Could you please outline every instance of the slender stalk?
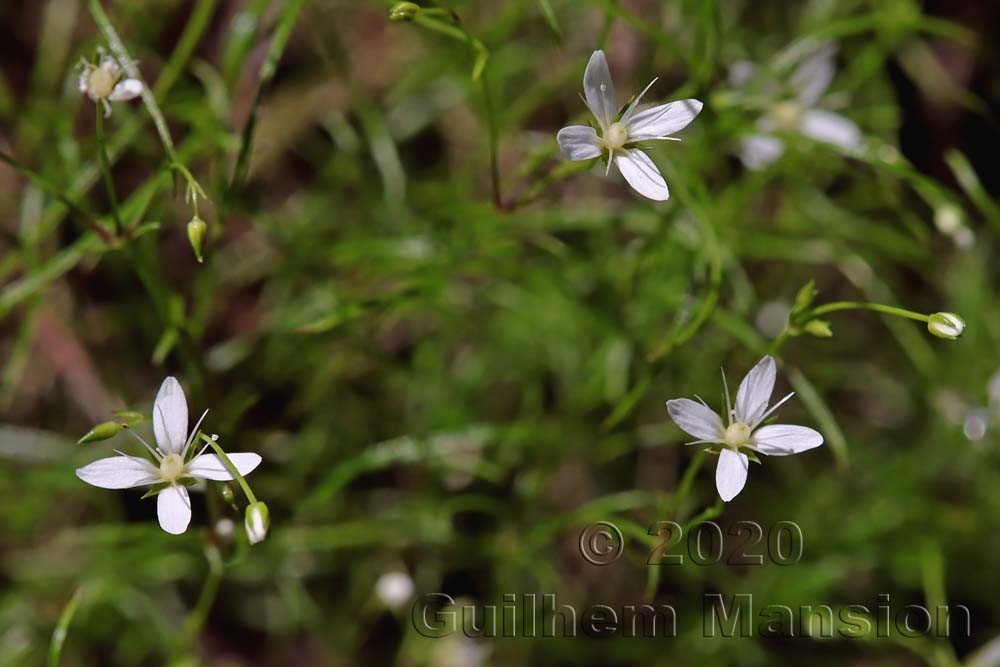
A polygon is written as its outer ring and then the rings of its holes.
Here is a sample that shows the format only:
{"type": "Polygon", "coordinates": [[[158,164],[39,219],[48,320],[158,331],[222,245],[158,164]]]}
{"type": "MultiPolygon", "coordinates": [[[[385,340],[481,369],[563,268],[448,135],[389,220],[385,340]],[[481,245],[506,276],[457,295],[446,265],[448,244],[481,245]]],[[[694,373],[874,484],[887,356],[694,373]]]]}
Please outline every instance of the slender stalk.
{"type": "Polygon", "coordinates": [[[80,599],[82,595],[82,588],[77,588],[64,608],[60,616],[57,626],[53,632],[50,645],[49,658],[48,663],[49,667],[59,667],[63,648],[68,631],[70,625],[78,607],[80,599]]]}
{"type": "Polygon", "coordinates": [[[218,445],[216,441],[207,435],[201,434],[201,438],[212,448],[222,461],[224,465],[241,487],[250,503],[254,504],[258,502],[256,497],[245,479],[239,472],[222,448],[218,445]]]}
{"type": "Polygon", "coordinates": [[[868,310],[918,321],[925,322],[930,321],[930,316],[905,309],[881,304],[852,301],[844,301],[828,303],[810,310],[806,321],[827,313],[848,310],[868,310]]]}
{"type": "Polygon", "coordinates": [[[504,206],[501,193],[498,148],[499,139],[495,116],[495,108],[486,72],[484,71],[479,81],[482,91],[489,138],[489,154],[491,174],[491,182],[493,198],[493,203],[496,209],[503,210],[504,206]]]}
{"type": "Polygon", "coordinates": [[[123,228],[122,222],[120,217],[118,200],[116,194],[108,156],[106,148],[106,140],[104,130],[104,113],[100,107],[95,107],[96,133],[98,145],[98,153],[102,174],[112,210],[112,215],[115,227],[116,236],[121,235],[123,228]]]}
{"type": "Polygon", "coordinates": [[[97,216],[82,206],[67,197],[63,189],[56,186],[39,174],[27,168],[12,156],[0,151],[0,161],[4,162],[33,183],[55,198],[78,217],[90,231],[96,235],[107,245],[112,245],[114,239],[105,228],[96,222],[97,216]]]}
{"type": "Polygon", "coordinates": [[[218,593],[224,573],[224,564],[220,553],[217,547],[211,544],[205,544],[205,554],[209,569],[194,609],[185,620],[178,647],[179,651],[187,651],[199,634],[204,626],[218,593]]]}
{"type": "Polygon", "coordinates": [[[290,0],[285,6],[280,17],[266,57],[259,73],[260,81],[251,110],[242,132],[241,145],[230,183],[230,192],[233,193],[243,185],[248,172],[254,133],[263,100],[270,87],[276,72],[278,63],[285,49],[298,15],[304,4],[304,0],[290,0]]]}

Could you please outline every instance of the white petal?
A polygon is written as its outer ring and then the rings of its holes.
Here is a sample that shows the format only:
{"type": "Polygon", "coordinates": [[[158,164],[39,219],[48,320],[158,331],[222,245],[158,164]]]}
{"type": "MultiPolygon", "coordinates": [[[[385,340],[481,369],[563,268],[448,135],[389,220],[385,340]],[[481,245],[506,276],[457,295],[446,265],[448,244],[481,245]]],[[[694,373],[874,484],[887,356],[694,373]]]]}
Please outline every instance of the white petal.
{"type": "Polygon", "coordinates": [[[597,157],[601,154],[601,150],[596,131],[592,127],[576,125],[563,128],[557,133],[557,140],[565,157],[572,161],[578,161],[590,159],[597,157]]]}
{"type": "Polygon", "coordinates": [[[174,377],[167,377],[162,384],[154,402],[152,418],[155,438],[159,447],[167,453],[179,453],[186,444],[188,420],[188,411],[185,394],[181,386],[174,377]]]}
{"type": "Polygon", "coordinates": [[[822,110],[809,110],[804,113],[799,125],[799,132],[815,140],[832,144],[848,152],[860,149],[862,145],[862,133],[854,122],[839,114],[822,110]]]}
{"type": "Polygon", "coordinates": [[[714,411],[702,404],[688,399],[674,399],[666,402],[669,415],[676,425],[689,434],[701,440],[712,441],[717,441],[721,439],[723,434],[723,424],[721,418],[714,411]]]}
{"type": "Polygon", "coordinates": [[[720,454],[716,475],[716,481],[717,489],[723,501],[728,502],[741,492],[745,485],[748,474],[748,457],[741,453],[728,449],[723,449],[720,454]]]}
{"type": "Polygon", "coordinates": [[[661,138],[669,136],[679,131],[691,123],[703,108],[702,102],[694,99],[685,99],[649,108],[639,112],[632,116],[628,123],[628,134],[630,142],[661,138]]]}
{"type": "Polygon", "coordinates": [[[616,96],[607,61],[603,51],[597,50],[592,55],[585,70],[584,83],[585,96],[588,106],[600,123],[602,128],[606,128],[612,124],[617,114],[616,96]]]}
{"type": "MultiPolygon", "coordinates": [[[[233,479],[223,462],[217,454],[211,453],[195,457],[186,467],[187,473],[191,476],[217,481],[228,481],[233,479]]],[[[261,462],[261,457],[255,453],[227,453],[228,457],[241,475],[245,476],[254,470],[261,462]]]]}
{"type": "Polygon", "coordinates": [[[137,97],[141,94],[143,87],[141,81],[134,79],[123,79],[117,83],[110,94],[108,99],[112,101],[125,101],[133,99],[137,97]]]}
{"type": "Polygon", "coordinates": [[[752,428],[766,411],[776,378],[776,366],[774,360],[771,356],[765,356],[744,378],[738,390],[734,411],[736,420],[752,428]]]}
{"type": "Polygon", "coordinates": [[[632,188],[647,198],[657,201],[663,201],[669,199],[669,191],[665,182],[657,167],[645,153],[636,149],[625,149],[624,151],[616,154],[615,162],[621,172],[632,188]]]}
{"type": "Polygon", "coordinates": [[[165,532],[177,535],[185,532],[190,522],[191,516],[191,504],[187,489],[182,486],[171,485],[165,488],[158,494],[157,507],[158,520],[161,527],[165,532]]]}
{"type": "Polygon", "coordinates": [[[834,60],[836,51],[836,47],[832,44],[827,44],[820,48],[794,70],[789,78],[789,82],[796,92],[798,100],[805,106],[812,106],[820,99],[829,86],[835,74],[836,69],[834,60]]]}
{"type": "Polygon", "coordinates": [[[755,447],[759,452],[771,456],[781,456],[795,454],[823,445],[824,440],[822,435],[813,429],[807,427],[792,425],[768,425],[759,429],[753,434],[755,447]]]}
{"type": "Polygon", "coordinates": [[[741,142],[740,157],[744,165],[750,170],[760,170],[777,160],[782,154],[784,150],[784,144],[779,138],[765,135],[750,135],[743,138],[741,142]]]}
{"type": "Polygon", "coordinates": [[[159,480],[159,469],[146,459],[138,457],[124,456],[116,456],[98,460],[94,462],[76,470],[76,474],[82,481],[98,487],[110,489],[120,489],[153,484],[159,480]]]}

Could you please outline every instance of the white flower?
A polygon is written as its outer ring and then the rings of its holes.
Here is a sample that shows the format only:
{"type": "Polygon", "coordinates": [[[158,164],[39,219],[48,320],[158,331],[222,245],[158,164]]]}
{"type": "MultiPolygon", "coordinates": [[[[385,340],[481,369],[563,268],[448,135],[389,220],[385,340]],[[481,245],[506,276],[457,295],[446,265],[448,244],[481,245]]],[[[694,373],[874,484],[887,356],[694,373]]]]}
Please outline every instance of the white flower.
{"type": "MultiPolygon", "coordinates": [[[[762,169],[778,159],[784,151],[784,141],[774,134],[780,132],[800,134],[817,141],[833,145],[848,153],[859,150],[862,146],[862,133],[855,123],[842,115],[819,107],[836,71],[834,60],[836,48],[833,44],[825,44],[817,48],[812,46],[812,51],[792,72],[786,82],[792,93],[789,99],[771,101],[769,110],[756,122],[757,132],[742,138],[740,156],[746,168],[757,170],[762,169]]],[[[730,68],[730,81],[739,88],[745,87],[756,74],[756,66],[745,61],[739,61],[730,68]]]]}
{"type": "MultiPolygon", "coordinates": [[[[187,528],[191,518],[191,506],[187,485],[197,479],[228,481],[234,479],[220,458],[215,453],[187,456],[207,409],[188,436],[188,408],[183,390],[175,378],[167,377],[162,384],[154,402],[152,420],[157,447],[154,449],[137,436],[155,460],[155,464],[146,458],[129,456],[119,452],[120,456],[100,459],[76,471],[77,476],[86,483],[106,489],[120,489],[147,486],[162,486],[158,494],[157,511],[161,529],[172,534],[182,534],[187,528]]],[[[261,457],[255,453],[232,453],[227,455],[241,475],[247,475],[261,463],[261,457]]]]}
{"type": "Polygon", "coordinates": [[[103,49],[98,48],[100,58],[97,65],[84,60],[80,64],[81,71],[79,77],[79,91],[89,97],[93,102],[102,104],[105,117],[109,116],[111,112],[110,101],[127,101],[135,98],[142,93],[143,85],[140,80],[123,76],[123,65],[115,58],[107,54],[103,49]]]}
{"type": "Polygon", "coordinates": [[[709,443],[722,445],[716,473],[716,485],[722,500],[728,502],[738,495],[746,483],[749,458],[742,450],[773,456],[781,456],[799,453],[823,445],[823,436],[811,428],[792,425],[769,425],[760,427],[761,423],[794,394],[789,394],[773,406],[768,408],[776,377],[776,366],[772,356],[765,356],[746,376],[741,383],[737,394],[735,406],[731,405],[727,386],[723,375],[727,408],[727,423],[723,425],[723,420],[699,398],[697,402],[687,399],[667,400],[667,408],[671,418],[680,428],[698,440],[687,444],[709,443]]]}
{"type": "Polygon", "coordinates": [[[401,572],[387,572],[379,577],[375,585],[376,597],[387,607],[391,609],[397,609],[408,603],[414,593],[414,583],[408,574],[401,572]]]}
{"type": "Polygon", "coordinates": [[[599,157],[606,150],[608,154],[608,171],[613,160],[629,184],[642,195],[650,199],[660,201],[668,199],[669,193],[667,186],[657,167],[645,152],[636,146],[636,142],[655,140],[681,140],[670,136],[684,128],[699,114],[703,106],[699,100],[687,99],[642,109],[637,106],[643,96],[655,82],[655,78],[620,116],[614,88],[605,54],[600,50],[593,52],[584,75],[585,103],[596,118],[600,131],[600,137],[594,127],[578,125],[566,127],[559,131],[557,139],[566,158],[575,162],[599,157]]]}

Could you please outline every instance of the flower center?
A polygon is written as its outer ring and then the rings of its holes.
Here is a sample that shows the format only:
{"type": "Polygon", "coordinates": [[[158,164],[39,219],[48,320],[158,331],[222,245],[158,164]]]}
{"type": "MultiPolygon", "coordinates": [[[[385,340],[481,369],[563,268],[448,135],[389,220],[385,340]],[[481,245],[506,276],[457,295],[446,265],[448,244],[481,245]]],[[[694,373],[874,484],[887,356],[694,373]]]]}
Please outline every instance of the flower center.
{"type": "Polygon", "coordinates": [[[87,81],[87,91],[93,96],[98,99],[103,99],[109,96],[113,90],[115,83],[115,77],[112,73],[101,67],[96,67],[90,71],[87,81]]]}
{"type": "Polygon", "coordinates": [[[177,481],[185,472],[185,467],[184,462],[180,455],[176,454],[170,454],[163,459],[160,464],[160,470],[161,476],[164,481],[173,482],[177,481]]]}
{"type": "Polygon", "coordinates": [[[792,131],[796,129],[803,112],[802,106],[798,102],[792,101],[785,101],[777,105],[772,109],[770,114],[772,119],[779,128],[786,131],[792,131]]]}
{"type": "Polygon", "coordinates": [[[606,147],[611,150],[617,150],[622,148],[628,140],[628,132],[624,125],[619,122],[614,122],[607,130],[603,138],[603,142],[606,147]]]}
{"type": "Polygon", "coordinates": [[[745,445],[749,442],[751,434],[751,429],[743,423],[735,422],[727,427],[724,436],[724,441],[727,446],[735,448],[745,445]]]}

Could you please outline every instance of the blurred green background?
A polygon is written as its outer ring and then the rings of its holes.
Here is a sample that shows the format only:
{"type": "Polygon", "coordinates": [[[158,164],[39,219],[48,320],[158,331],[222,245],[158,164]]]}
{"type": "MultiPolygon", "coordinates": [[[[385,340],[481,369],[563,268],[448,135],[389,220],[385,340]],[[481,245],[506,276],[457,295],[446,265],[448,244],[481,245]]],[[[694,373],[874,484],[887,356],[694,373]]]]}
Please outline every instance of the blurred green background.
{"type": "Polygon", "coordinates": [[[78,93],[76,62],[106,42],[86,0],[44,0],[0,5],[0,147],[9,160],[0,177],[0,665],[45,665],[61,615],[66,642],[51,655],[61,665],[459,665],[1000,665],[998,436],[1000,315],[996,253],[1000,225],[997,117],[1000,7],[979,1],[504,0],[452,3],[431,22],[391,22],[387,1],[115,1],[104,8],[155,94],[182,162],[207,191],[200,212],[210,228],[203,265],[196,262],[184,230],[192,212],[144,104],[118,102],[104,127],[121,216],[146,232],[108,245],[112,205],[102,181],[93,102],[78,93]],[[85,486],[72,471],[116,448],[139,453],[127,438],[77,447],[75,440],[119,408],[149,412],[156,389],[168,373],[184,384],[194,414],[211,407],[205,426],[230,451],[259,451],[265,463],[248,479],[272,513],[269,539],[249,548],[237,512],[221,500],[216,485],[195,496],[192,528],[177,538],[158,529],[153,499],[85,486]],[[860,300],[963,315],[969,328],[957,342],[932,338],[922,324],[860,311],[831,314],[833,338],[795,337],[783,342],[777,394],[797,390],[781,419],[822,430],[828,444],[801,456],[765,460],[733,503],[718,505],[713,473],[666,415],[664,400],[698,394],[718,409],[723,366],[733,387],[780,332],[795,293],[812,278],[818,301],[860,300]],[[555,593],[564,605],[671,603],[679,614],[677,638],[427,640],[413,630],[405,584],[398,605],[375,582],[392,571],[412,579],[413,595],[440,591],[470,604],[501,604],[503,594],[555,593]],[[646,202],[599,165],[567,167],[558,154],[555,131],[586,116],[579,94],[585,64],[595,48],[606,49],[622,103],[659,75],[648,102],[697,97],[706,107],[678,142],[660,142],[651,153],[672,188],[668,203],[646,202]],[[971,610],[970,638],[703,638],[702,595],[751,593],[765,603],[849,605],[962,604],[971,610]],[[738,145],[775,99],[746,97],[732,82],[732,65],[748,60],[781,81],[781,62],[798,44],[835,42],[837,70],[824,103],[858,124],[866,139],[855,155],[791,134],[780,159],[762,171],[742,167],[738,145]],[[792,566],[646,565],[655,520],[686,522],[708,515],[726,531],[738,521],[795,521],[805,536],[802,560],[792,566]],[[587,564],[576,547],[583,526],[612,520],[626,532],[625,558],[604,568],[587,564]],[[496,131],[499,206],[490,184],[491,125],[496,131]],[[677,493],[686,470],[691,491],[677,493]]]}

